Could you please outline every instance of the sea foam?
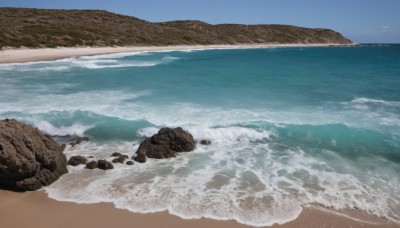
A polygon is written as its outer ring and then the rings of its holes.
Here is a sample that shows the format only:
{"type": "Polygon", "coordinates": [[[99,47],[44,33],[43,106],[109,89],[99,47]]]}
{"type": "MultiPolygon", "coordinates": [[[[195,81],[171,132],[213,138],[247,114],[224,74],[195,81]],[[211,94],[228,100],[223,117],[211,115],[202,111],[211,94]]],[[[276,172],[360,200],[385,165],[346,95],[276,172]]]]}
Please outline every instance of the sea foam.
{"type": "MultiPolygon", "coordinates": [[[[0,65],[0,118],[15,118],[33,125],[50,134],[89,136],[91,140],[74,147],[67,146],[65,153],[68,158],[75,155],[93,156],[97,159],[111,160],[110,153],[121,152],[133,158],[141,141],[157,132],[161,127],[181,127],[191,132],[197,142],[204,139],[211,140],[211,145],[197,144],[195,151],[188,153],[180,153],[176,158],[163,160],[148,159],[147,163],[130,166],[115,164],[114,170],[86,170],[83,166],[69,167],[69,173],[52,185],[45,188],[50,197],[60,200],[82,203],[111,202],[117,207],[136,212],[168,211],[183,218],[197,218],[232,219],[248,225],[261,226],[287,222],[296,218],[304,207],[316,204],[339,210],[355,209],[400,222],[400,184],[399,171],[400,122],[396,65],[398,56],[382,56],[377,52],[359,59],[358,49],[332,48],[249,50],[225,50],[182,52],[167,51],[103,55],[34,63],[0,65]],[[359,66],[369,61],[382,63],[379,68],[368,64],[369,71],[360,70],[359,66]],[[375,85],[379,74],[380,86],[375,85]]],[[[380,46],[366,51],[379,51],[380,46]]]]}
{"type": "Polygon", "coordinates": [[[382,105],[389,106],[400,106],[400,102],[396,101],[390,101],[375,99],[371,99],[363,97],[359,97],[361,98],[356,98],[351,101],[352,103],[365,104],[369,104],[369,103],[382,105]]]}
{"type": "Polygon", "coordinates": [[[139,53],[123,53],[100,55],[69,58],[59,60],[34,62],[23,63],[1,64],[0,67],[0,71],[18,71],[22,72],[31,71],[39,71],[43,72],[50,71],[69,71],[75,68],[93,69],[116,68],[141,67],[149,67],[156,66],[162,64],[166,64],[179,59],[178,57],[168,56],[163,57],[147,61],[141,60],[137,60],[127,57],[138,56],[150,55],[147,53],[137,52],[139,53]]]}
{"type": "MultiPolygon", "coordinates": [[[[367,179],[341,172],[327,162],[310,156],[300,149],[290,148],[283,150],[273,150],[270,143],[256,144],[249,141],[223,141],[207,146],[200,145],[193,153],[180,154],[176,159],[160,160],[150,160],[145,164],[129,167],[121,165],[103,175],[99,170],[90,171],[80,168],[70,168],[70,174],[63,176],[58,182],[46,188],[49,196],[58,200],[69,201],[81,203],[112,202],[119,208],[141,213],[147,213],[167,210],[171,213],[187,219],[204,217],[224,220],[233,219],[242,223],[254,226],[263,226],[287,222],[296,218],[300,213],[304,205],[316,204],[336,209],[357,208],[379,216],[384,216],[397,220],[393,217],[399,198],[393,196],[400,184],[397,180],[373,174],[367,179]],[[378,184],[382,187],[374,188],[370,187],[378,184]]],[[[67,156],[78,154],[89,154],[99,158],[109,159],[109,151],[118,151],[132,156],[137,147],[136,143],[105,145],[87,144],[80,148],[68,148],[66,152],[67,156]]],[[[326,151],[338,161],[343,164],[349,162],[334,153],[326,151]]]]}
{"type": "Polygon", "coordinates": [[[93,125],[89,126],[86,126],[79,123],[74,124],[70,126],[64,126],[56,127],[50,123],[46,121],[41,121],[37,123],[34,125],[44,132],[54,136],[64,136],[68,135],[77,136],[84,136],[84,133],[88,130],[94,127],[93,125]]]}

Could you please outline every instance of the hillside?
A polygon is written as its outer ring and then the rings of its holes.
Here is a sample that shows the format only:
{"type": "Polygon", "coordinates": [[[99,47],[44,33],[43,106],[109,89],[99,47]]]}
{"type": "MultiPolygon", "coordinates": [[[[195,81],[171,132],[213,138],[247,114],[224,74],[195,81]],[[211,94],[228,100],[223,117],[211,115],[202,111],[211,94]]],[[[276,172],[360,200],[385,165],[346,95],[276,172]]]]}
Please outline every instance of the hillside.
{"type": "Polygon", "coordinates": [[[302,43],[306,44],[313,43],[325,43],[348,44],[352,42],[338,33],[328,29],[312,29],[286,25],[250,25],[228,24],[211,25],[200,21],[175,21],[160,23],[153,23],[133,17],[121,15],[99,10],[53,10],[18,8],[0,8],[0,48],[7,47],[19,47],[23,46],[34,48],[40,47],[75,46],[127,46],[131,45],[140,46],[190,45],[199,44],[225,44],[274,43],[285,44],[302,43]]]}

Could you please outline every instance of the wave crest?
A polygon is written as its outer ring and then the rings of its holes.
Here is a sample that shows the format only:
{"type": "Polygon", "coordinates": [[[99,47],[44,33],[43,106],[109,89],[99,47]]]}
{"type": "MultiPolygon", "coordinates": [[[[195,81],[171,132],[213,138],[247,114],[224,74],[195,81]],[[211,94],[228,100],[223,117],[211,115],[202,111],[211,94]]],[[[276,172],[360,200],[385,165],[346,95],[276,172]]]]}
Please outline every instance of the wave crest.
{"type": "Polygon", "coordinates": [[[44,132],[54,136],[64,136],[68,135],[79,136],[83,136],[86,131],[96,126],[92,125],[85,125],[78,123],[76,123],[70,126],[61,126],[57,127],[46,121],[41,121],[34,125],[44,132]]]}
{"type": "Polygon", "coordinates": [[[377,104],[387,106],[400,106],[400,102],[396,101],[390,101],[375,99],[373,99],[362,97],[358,98],[356,98],[351,101],[351,103],[364,104],[377,104]]]}

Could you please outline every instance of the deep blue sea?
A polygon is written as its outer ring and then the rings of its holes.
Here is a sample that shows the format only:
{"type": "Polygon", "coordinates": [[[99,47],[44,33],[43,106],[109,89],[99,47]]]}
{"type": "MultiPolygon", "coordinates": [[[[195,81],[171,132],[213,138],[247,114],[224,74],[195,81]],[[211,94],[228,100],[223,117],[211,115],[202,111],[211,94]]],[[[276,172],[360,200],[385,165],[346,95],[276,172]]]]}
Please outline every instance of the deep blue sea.
{"type": "Polygon", "coordinates": [[[91,56],[44,62],[0,65],[0,118],[15,118],[35,126],[52,135],[66,135],[89,136],[92,140],[75,147],[67,147],[65,155],[92,155],[97,159],[108,158],[112,152],[121,152],[133,156],[140,142],[163,127],[182,127],[192,133],[196,140],[209,139],[212,145],[197,145],[195,152],[180,154],[177,158],[164,160],[150,160],[146,163],[129,166],[120,164],[110,171],[87,170],[82,167],[69,167],[69,173],[46,189],[51,198],[82,203],[111,202],[117,207],[137,212],[167,211],[184,218],[198,218],[233,219],[242,223],[258,226],[290,221],[297,217],[305,206],[316,205],[337,209],[359,209],[374,215],[385,217],[395,222],[400,223],[400,45],[361,46],[355,47],[282,48],[144,52],[91,56]]]}

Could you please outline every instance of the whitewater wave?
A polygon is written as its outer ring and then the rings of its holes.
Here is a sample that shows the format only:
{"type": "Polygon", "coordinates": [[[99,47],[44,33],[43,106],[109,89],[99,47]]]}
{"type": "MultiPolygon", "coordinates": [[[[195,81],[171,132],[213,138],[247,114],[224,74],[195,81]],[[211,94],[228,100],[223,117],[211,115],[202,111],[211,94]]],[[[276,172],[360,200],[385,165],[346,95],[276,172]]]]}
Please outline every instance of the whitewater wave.
{"type": "Polygon", "coordinates": [[[216,128],[196,127],[192,127],[188,129],[191,133],[196,139],[200,140],[204,139],[212,141],[214,143],[218,143],[240,141],[254,142],[269,139],[271,135],[271,131],[250,129],[241,127],[224,127],[216,128]]]}
{"type": "Polygon", "coordinates": [[[387,106],[400,106],[400,102],[398,101],[390,101],[375,99],[371,99],[363,97],[359,97],[361,98],[356,98],[351,101],[351,103],[362,104],[377,104],[387,106]]]}
{"type": "MultiPolygon", "coordinates": [[[[172,214],[188,219],[205,217],[224,220],[233,219],[241,223],[256,226],[262,226],[288,222],[296,218],[301,212],[304,206],[317,204],[338,210],[356,208],[378,216],[386,217],[396,221],[400,221],[397,211],[400,204],[399,191],[400,183],[397,177],[398,167],[396,163],[391,163],[384,159],[371,159],[371,154],[356,157],[337,152],[335,146],[345,147],[343,140],[348,137],[350,143],[354,141],[378,140],[377,147],[382,148],[382,143],[388,140],[384,136],[342,126],[316,126],[308,125],[292,126],[285,124],[279,126],[258,121],[250,123],[242,123],[231,126],[209,126],[201,124],[188,124],[184,128],[193,134],[195,140],[208,139],[212,141],[211,145],[198,145],[194,152],[180,154],[177,158],[164,160],[152,160],[132,167],[117,163],[114,170],[107,171],[107,176],[101,170],[86,170],[82,166],[69,168],[69,174],[65,175],[57,182],[46,188],[49,196],[57,200],[81,203],[111,202],[117,207],[136,212],[144,213],[168,210],[172,214]],[[343,136],[336,139],[336,144],[326,148],[323,143],[329,144],[332,137],[343,136]],[[354,134],[361,137],[351,138],[354,134]],[[310,143],[305,146],[301,142],[310,143]],[[312,145],[322,149],[317,150],[312,145]]],[[[77,122],[62,126],[42,121],[37,122],[36,126],[53,134],[95,135],[97,131],[104,135],[104,130],[111,133],[123,131],[135,125],[137,137],[128,140],[120,139],[107,143],[92,136],[94,140],[77,147],[67,147],[66,153],[67,157],[75,155],[91,155],[98,159],[111,160],[110,153],[121,152],[132,158],[141,140],[157,132],[161,126],[155,126],[148,122],[135,122],[118,119],[87,112],[60,113],[56,112],[40,118],[47,119],[54,115],[58,121],[63,118],[76,120],[85,120],[85,125],[77,122]],[[115,126],[100,127],[104,122],[115,126]],[[97,123],[93,126],[89,123],[88,118],[97,123]]]]}
{"type": "MultiPolygon", "coordinates": [[[[343,140],[355,134],[361,136],[347,139],[350,141],[365,141],[371,137],[379,141],[377,145],[382,149],[382,142],[389,140],[381,135],[360,132],[360,129],[349,129],[344,126],[311,126],[268,125],[273,129],[262,129],[266,124],[259,122],[238,126],[224,126],[208,127],[203,125],[189,126],[184,128],[192,133],[196,141],[207,139],[212,141],[211,145],[198,145],[194,152],[180,154],[177,158],[164,160],[150,160],[146,163],[130,167],[117,163],[114,170],[107,171],[107,175],[98,170],[87,170],[82,167],[70,167],[68,174],[46,189],[49,196],[57,200],[83,203],[112,202],[116,207],[140,213],[158,212],[167,210],[172,214],[188,219],[203,217],[224,220],[233,219],[241,223],[256,226],[264,226],[276,223],[282,224],[298,217],[304,206],[316,204],[339,210],[356,208],[374,215],[388,218],[396,222],[400,221],[397,211],[400,200],[398,191],[400,183],[396,175],[398,166],[383,159],[371,159],[371,154],[364,156],[347,156],[336,151],[334,146],[324,149],[323,140],[329,144],[331,137],[344,135],[336,139],[339,146],[345,147],[343,140]],[[312,139],[311,144],[323,149],[313,152],[313,147],[303,146],[298,140],[306,142],[312,139]],[[379,171],[372,173],[368,171],[379,167],[379,171]],[[289,142],[297,142],[294,146],[289,142]]],[[[137,124],[137,137],[128,141],[119,140],[108,143],[97,143],[95,139],[78,147],[68,147],[65,153],[69,157],[75,155],[93,156],[97,159],[111,160],[110,153],[120,152],[132,157],[137,149],[141,140],[156,133],[161,127],[135,122],[120,122],[114,131],[124,131],[124,127],[137,124]]],[[[100,124],[88,129],[90,125],[80,126],[76,122],[69,127],[62,126],[56,128],[51,124],[43,122],[37,127],[49,130],[53,133],[72,133],[89,135],[98,128],[100,124]]],[[[91,113],[80,113],[79,118],[93,117],[97,122],[111,122],[91,113]]],[[[106,126],[107,131],[114,132],[112,127],[106,126]]],[[[75,114],[68,119],[76,119],[75,114]]]]}
{"type": "Polygon", "coordinates": [[[37,123],[36,122],[35,126],[44,132],[54,136],[68,136],[66,135],[75,136],[84,136],[84,133],[88,130],[94,127],[94,125],[89,126],[78,123],[76,123],[70,126],[61,126],[57,127],[46,121],[41,121],[37,123]]]}
{"type": "MultiPolygon", "coordinates": [[[[188,127],[187,129],[192,135],[196,141],[205,140],[209,140],[215,143],[223,143],[239,141],[253,142],[270,139],[271,132],[264,130],[258,130],[234,126],[230,127],[221,127],[217,128],[203,127],[188,127]]],[[[159,128],[151,127],[147,128],[143,128],[138,131],[138,135],[144,137],[150,137],[158,132],[159,128]]]]}
{"type": "MultiPolygon", "coordinates": [[[[78,110],[83,111],[89,111],[106,115],[110,115],[118,113],[119,108],[124,108],[124,103],[131,108],[136,105],[125,101],[132,101],[141,97],[151,95],[151,91],[142,91],[134,93],[127,93],[122,91],[104,90],[98,90],[94,92],[80,92],[68,94],[30,94],[16,101],[7,99],[0,101],[2,108],[0,113],[13,112],[23,112],[28,114],[39,113],[43,113],[43,109],[47,112],[58,111],[68,111],[73,112],[78,110]],[[100,100],[102,104],[98,104],[100,100]]],[[[12,91],[8,91],[8,96],[12,96],[19,97],[20,90],[16,90],[12,91]]],[[[118,118],[118,115],[114,116],[118,118]]]]}
{"type": "Polygon", "coordinates": [[[31,71],[39,71],[43,72],[48,71],[67,71],[71,70],[75,68],[94,69],[117,68],[140,67],[151,67],[156,66],[162,64],[167,64],[180,58],[176,57],[170,56],[165,56],[157,59],[145,61],[146,60],[140,60],[133,58],[136,56],[142,56],[147,54],[145,53],[120,53],[116,54],[112,54],[91,56],[87,56],[72,58],[68,58],[59,60],[23,63],[0,64],[0,71],[18,71],[22,72],[31,71]]]}
{"type": "Polygon", "coordinates": [[[145,56],[150,54],[149,52],[145,51],[140,51],[136,52],[127,52],[121,53],[105,54],[86,56],[78,57],[81,59],[87,59],[91,60],[96,59],[117,59],[132,56],[145,56]]]}
{"type": "Polygon", "coordinates": [[[122,62],[115,60],[98,60],[100,59],[92,60],[86,60],[82,61],[81,59],[77,60],[74,60],[69,63],[73,66],[70,67],[79,67],[89,69],[93,69],[114,68],[135,67],[149,67],[158,65],[162,62],[158,61],[126,61],[122,62]]]}
{"type": "MultiPolygon", "coordinates": [[[[205,217],[222,220],[233,219],[241,223],[254,226],[268,226],[276,223],[281,224],[297,218],[304,206],[316,204],[339,210],[343,209],[356,208],[378,216],[386,217],[398,222],[397,206],[400,201],[398,197],[399,181],[393,177],[395,171],[390,165],[386,164],[387,173],[370,173],[367,178],[356,173],[364,173],[357,164],[331,151],[323,151],[326,160],[310,155],[300,148],[289,147],[278,149],[270,142],[254,144],[252,141],[222,140],[207,146],[199,145],[194,152],[181,154],[177,158],[164,160],[150,160],[146,163],[129,167],[119,163],[114,170],[107,171],[107,175],[98,170],[86,170],[82,168],[70,168],[69,174],[65,175],[57,182],[45,189],[53,199],[83,203],[112,202],[116,207],[140,213],[158,212],[167,210],[172,214],[188,219],[205,217]],[[339,167],[331,166],[336,163],[339,167]]],[[[79,154],[94,155],[96,159],[104,158],[110,160],[110,151],[118,151],[132,156],[138,147],[137,140],[123,143],[105,144],[88,143],[81,148],[67,148],[66,155],[70,156],[79,154]]],[[[147,136],[158,129],[146,128],[141,132],[147,136]]],[[[382,167],[381,160],[369,165],[382,167]]],[[[368,159],[360,162],[369,163],[368,159]]]]}
{"type": "MultiPolygon", "coordinates": [[[[39,114],[44,112],[63,112],[88,111],[99,115],[133,121],[138,120],[145,120],[157,126],[166,126],[175,127],[182,126],[188,129],[195,123],[202,123],[206,128],[218,126],[231,126],[243,123],[253,123],[257,124],[260,122],[273,124],[277,126],[283,124],[307,125],[342,124],[351,127],[370,129],[384,132],[388,131],[395,134],[399,134],[400,116],[390,110],[359,110],[351,106],[344,110],[343,106],[336,109],[318,110],[303,110],[285,111],[262,109],[247,109],[208,107],[192,104],[172,104],[164,105],[144,104],[140,99],[152,96],[152,91],[138,91],[134,93],[130,92],[106,90],[82,92],[67,94],[31,94],[21,97],[21,91],[8,85],[0,94],[4,93],[9,99],[0,100],[1,107],[0,116],[10,117],[8,113],[18,112],[28,114],[39,114]]],[[[72,83],[53,88],[54,90],[74,85],[72,83]]],[[[36,92],[47,88],[33,88],[36,92]]],[[[210,132],[210,134],[224,134],[216,132],[210,132]]]]}

